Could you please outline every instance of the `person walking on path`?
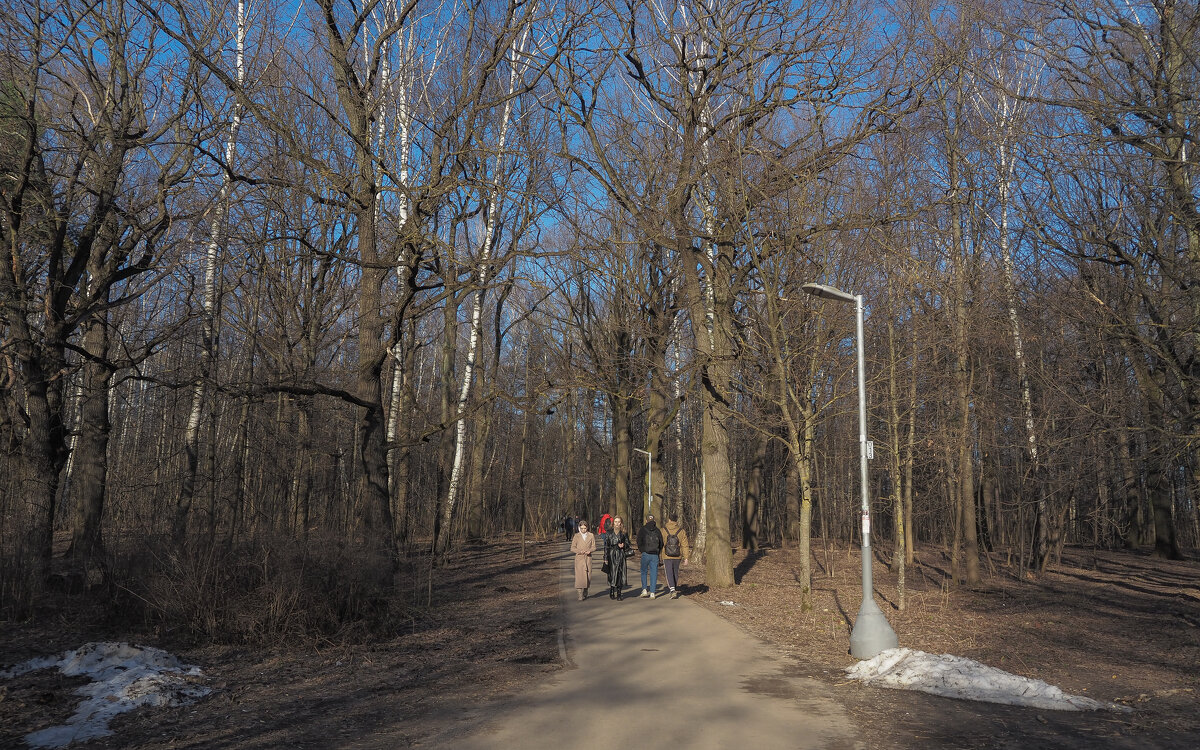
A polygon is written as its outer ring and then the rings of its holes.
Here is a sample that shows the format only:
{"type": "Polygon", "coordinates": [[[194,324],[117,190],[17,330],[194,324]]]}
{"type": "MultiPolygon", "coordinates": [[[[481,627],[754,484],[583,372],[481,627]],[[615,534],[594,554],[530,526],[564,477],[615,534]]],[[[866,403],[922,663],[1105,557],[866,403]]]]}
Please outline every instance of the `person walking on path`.
{"type": "Polygon", "coordinates": [[[664,542],[661,530],[657,528],[653,515],[648,515],[646,523],[638,533],[637,539],[638,547],[641,552],[641,580],[642,590],[640,597],[648,597],[652,599],[656,597],[659,560],[659,554],[663,547],[664,542]]]}
{"type": "Polygon", "coordinates": [[[601,516],[599,524],[596,530],[601,544],[604,545],[607,543],[607,537],[611,529],[610,523],[613,517],[610,513],[605,513],[601,516]]]}
{"type": "Polygon", "coordinates": [[[594,534],[589,533],[586,521],[579,521],[578,530],[571,543],[571,552],[575,555],[574,568],[575,587],[578,593],[578,599],[583,600],[587,598],[587,593],[590,585],[591,555],[596,551],[596,539],[594,534]]]}
{"type": "Polygon", "coordinates": [[[564,518],[562,524],[562,528],[565,534],[565,537],[568,542],[571,542],[575,533],[574,522],[572,516],[568,514],[564,518]]]}
{"type": "Polygon", "coordinates": [[[605,538],[605,563],[607,570],[610,592],[610,599],[621,600],[623,588],[627,583],[627,569],[626,556],[631,547],[631,540],[620,517],[613,517],[610,531],[605,538]]]}
{"type": "Polygon", "coordinates": [[[663,528],[664,536],[664,542],[662,550],[662,559],[670,595],[674,600],[680,596],[677,589],[678,575],[681,562],[685,567],[690,557],[691,549],[686,531],[678,521],[677,513],[672,513],[663,528]]]}

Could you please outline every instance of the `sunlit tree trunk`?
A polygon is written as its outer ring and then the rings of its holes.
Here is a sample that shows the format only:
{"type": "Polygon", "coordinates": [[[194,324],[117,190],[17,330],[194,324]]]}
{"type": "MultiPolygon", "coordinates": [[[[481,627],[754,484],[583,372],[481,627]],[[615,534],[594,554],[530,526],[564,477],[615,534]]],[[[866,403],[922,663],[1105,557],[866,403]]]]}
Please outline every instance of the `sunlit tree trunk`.
{"type": "Polygon", "coordinates": [[[766,433],[760,432],[754,437],[754,452],[751,461],[745,489],[745,501],[743,507],[743,546],[750,554],[759,551],[761,530],[760,517],[765,506],[765,484],[764,477],[770,438],[766,433]]]}
{"type": "MultiPolygon", "coordinates": [[[[904,508],[902,470],[902,433],[898,376],[898,361],[900,356],[896,344],[895,320],[897,311],[893,308],[887,316],[888,366],[888,393],[889,407],[887,425],[890,446],[888,453],[894,535],[893,553],[890,566],[897,579],[897,606],[900,611],[905,610],[907,549],[907,530],[904,508]]],[[[894,289],[889,285],[889,301],[895,302],[894,289]]]]}

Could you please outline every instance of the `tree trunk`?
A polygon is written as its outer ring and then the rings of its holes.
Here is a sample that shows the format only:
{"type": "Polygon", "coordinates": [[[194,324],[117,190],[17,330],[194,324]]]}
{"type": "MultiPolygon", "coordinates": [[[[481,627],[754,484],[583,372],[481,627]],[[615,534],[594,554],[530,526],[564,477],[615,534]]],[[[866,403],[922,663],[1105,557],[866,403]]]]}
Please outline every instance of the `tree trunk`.
{"type": "MultiPolygon", "coordinates": [[[[731,291],[731,263],[724,253],[713,251],[706,266],[711,282],[702,285],[696,264],[688,262],[685,272],[691,303],[691,317],[699,345],[701,409],[701,449],[706,495],[706,537],[705,556],[706,582],[715,589],[734,585],[730,531],[731,477],[729,454],[728,418],[731,370],[732,342],[727,308],[731,291]],[[711,320],[712,326],[697,322],[711,320]]],[[[681,251],[681,257],[691,257],[690,244],[681,251]]]]}
{"type": "Polygon", "coordinates": [[[906,565],[912,565],[914,561],[913,499],[914,493],[913,486],[915,461],[916,427],[916,416],[918,401],[918,380],[917,376],[918,362],[917,345],[918,341],[916,326],[911,324],[910,352],[911,362],[911,376],[909,382],[907,404],[907,432],[904,442],[903,475],[903,507],[905,558],[906,565]]]}
{"type": "Polygon", "coordinates": [[[409,478],[412,467],[412,449],[407,443],[411,439],[410,420],[415,405],[415,392],[412,379],[416,364],[416,346],[412,345],[416,338],[416,320],[407,319],[400,324],[406,329],[398,338],[402,341],[391,348],[394,359],[393,388],[387,435],[389,450],[389,474],[391,506],[394,526],[393,545],[398,554],[405,549],[408,542],[408,508],[409,478]]]}
{"type": "MultiPolygon", "coordinates": [[[[812,611],[812,552],[811,548],[813,508],[813,457],[812,450],[815,433],[815,415],[807,408],[803,413],[803,438],[799,445],[799,451],[793,451],[793,457],[796,464],[800,491],[800,516],[799,520],[800,542],[799,552],[801,561],[801,611],[812,611]]],[[[830,534],[827,529],[824,534],[830,534]]]]}
{"type": "Polygon", "coordinates": [[[760,519],[764,506],[764,477],[770,438],[767,434],[760,432],[755,437],[755,448],[746,482],[743,522],[743,546],[751,555],[759,550],[760,542],[760,519]]]}
{"type": "MultiPolygon", "coordinates": [[[[218,193],[209,227],[209,237],[204,258],[202,309],[202,337],[200,353],[200,368],[193,385],[192,399],[184,439],[185,467],[173,523],[172,536],[177,543],[186,536],[188,518],[194,498],[200,448],[200,424],[210,378],[217,361],[216,312],[219,306],[217,298],[219,285],[217,274],[232,190],[232,169],[242,117],[242,105],[235,102],[223,152],[227,169],[222,170],[222,183],[218,193]]],[[[245,3],[239,0],[237,6],[235,41],[236,55],[236,82],[239,87],[245,83],[244,49],[246,32],[245,3]]],[[[216,446],[210,446],[210,453],[215,454],[216,446]]],[[[215,483],[215,475],[210,479],[215,483]]]]}
{"type": "Polygon", "coordinates": [[[971,422],[971,383],[969,339],[968,261],[963,236],[962,202],[960,195],[957,133],[951,137],[948,156],[948,178],[950,182],[950,217],[952,238],[953,308],[952,312],[955,365],[953,372],[957,412],[956,455],[958,487],[957,494],[960,503],[962,544],[965,564],[965,581],[969,586],[980,583],[979,558],[976,525],[973,460],[973,434],[971,422]]]}
{"type": "MultiPolygon", "coordinates": [[[[887,427],[890,445],[889,456],[889,468],[893,519],[894,523],[894,545],[890,568],[897,578],[897,608],[904,612],[906,590],[905,581],[907,554],[906,547],[906,531],[901,474],[901,431],[900,402],[897,366],[899,354],[896,348],[895,322],[897,311],[893,309],[887,317],[888,363],[888,387],[889,405],[887,427]]],[[[889,295],[894,303],[894,297],[889,286],[889,295]]]]}
{"type": "MultiPolygon", "coordinates": [[[[629,493],[629,486],[632,452],[632,439],[629,410],[630,406],[629,401],[620,395],[614,395],[609,397],[613,412],[613,437],[615,453],[612,466],[614,491],[613,501],[616,514],[623,519],[629,528],[634,528],[632,520],[629,493]]],[[[574,509],[566,508],[567,512],[574,513],[574,509]]]]}
{"type": "Polygon", "coordinates": [[[490,409],[475,421],[475,434],[471,452],[471,460],[468,485],[467,534],[469,539],[478,540],[485,538],[489,531],[487,522],[488,516],[485,505],[486,492],[484,486],[485,467],[487,464],[486,455],[492,421],[490,409]]]}
{"type": "Polygon", "coordinates": [[[728,430],[724,415],[716,403],[710,403],[705,406],[702,418],[702,459],[704,463],[707,489],[706,538],[705,556],[706,582],[714,588],[725,588],[734,584],[730,530],[730,513],[731,499],[728,430]]]}
{"type": "Polygon", "coordinates": [[[693,542],[692,562],[703,563],[707,544],[707,481],[704,471],[702,459],[698,468],[699,480],[700,507],[698,513],[696,538],[693,542]]]}
{"type": "Polygon", "coordinates": [[[74,457],[76,477],[75,506],[70,554],[85,570],[101,560],[104,550],[101,531],[101,525],[107,492],[108,448],[110,432],[109,406],[112,370],[106,363],[108,359],[108,307],[103,303],[86,324],[83,341],[85,356],[82,371],[82,400],[76,452],[74,457]]]}
{"type": "MultiPolygon", "coordinates": [[[[459,322],[458,317],[458,298],[456,293],[451,292],[446,295],[442,310],[443,334],[439,371],[440,383],[440,423],[442,427],[439,448],[437,454],[437,469],[436,496],[433,500],[434,508],[432,550],[435,559],[441,555],[442,540],[448,529],[443,529],[449,482],[453,460],[455,431],[451,424],[454,412],[455,365],[459,322]]],[[[453,275],[447,270],[447,276],[453,275]]],[[[448,268],[452,265],[447,261],[448,268]]]]}

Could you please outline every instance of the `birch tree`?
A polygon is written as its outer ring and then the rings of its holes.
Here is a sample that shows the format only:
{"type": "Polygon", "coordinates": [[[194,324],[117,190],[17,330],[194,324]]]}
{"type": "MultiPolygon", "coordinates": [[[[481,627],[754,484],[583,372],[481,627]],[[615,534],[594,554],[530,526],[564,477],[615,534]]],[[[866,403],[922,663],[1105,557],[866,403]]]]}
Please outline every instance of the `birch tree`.
{"type": "MultiPolygon", "coordinates": [[[[193,388],[191,406],[184,439],[186,464],[173,526],[173,537],[181,541],[185,536],[187,520],[194,496],[200,444],[200,424],[210,378],[218,356],[216,328],[217,322],[218,271],[225,232],[225,223],[232,197],[234,161],[244,108],[235,98],[232,102],[222,154],[220,187],[214,199],[211,217],[208,223],[208,236],[202,260],[203,268],[201,299],[202,338],[200,349],[200,366],[193,388]]],[[[233,33],[235,82],[239,88],[246,85],[245,45],[246,41],[247,0],[237,0],[233,33]]]]}
{"type": "Polygon", "coordinates": [[[490,174],[482,189],[481,209],[484,225],[475,253],[474,290],[470,317],[466,358],[452,418],[454,425],[454,443],[452,465],[446,497],[441,510],[440,524],[435,525],[435,547],[441,555],[448,550],[452,518],[462,483],[468,421],[466,414],[480,343],[485,291],[491,279],[491,258],[493,250],[499,240],[500,223],[510,186],[500,184],[508,177],[507,168],[510,131],[514,126],[514,114],[520,91],[527,86],[525,78],[528,72],[533,30],[532,26],[536,19],[537,5],[532,4],[518,22],[505,58],[508,75],[507,87],[502,94],[490,174]]]}

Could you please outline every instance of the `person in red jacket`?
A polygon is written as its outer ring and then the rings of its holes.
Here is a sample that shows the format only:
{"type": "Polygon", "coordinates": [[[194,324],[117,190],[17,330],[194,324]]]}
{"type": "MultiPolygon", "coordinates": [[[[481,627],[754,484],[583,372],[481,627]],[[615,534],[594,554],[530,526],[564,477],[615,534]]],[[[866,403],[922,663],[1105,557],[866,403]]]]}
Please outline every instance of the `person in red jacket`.
{"type": "Polygon", "coordinates": [[[608,522],[613,518],[611,514],[605,512],[600,519],[597,529],[597,532],[600,538],[599,544],[603,545],[607,538],[608,531],[607,526],[608,522]]]}

